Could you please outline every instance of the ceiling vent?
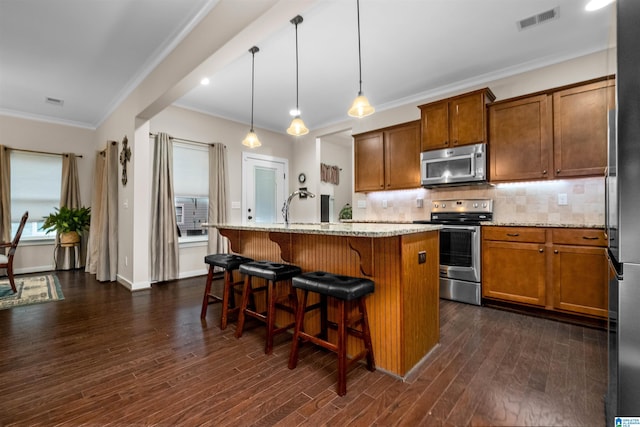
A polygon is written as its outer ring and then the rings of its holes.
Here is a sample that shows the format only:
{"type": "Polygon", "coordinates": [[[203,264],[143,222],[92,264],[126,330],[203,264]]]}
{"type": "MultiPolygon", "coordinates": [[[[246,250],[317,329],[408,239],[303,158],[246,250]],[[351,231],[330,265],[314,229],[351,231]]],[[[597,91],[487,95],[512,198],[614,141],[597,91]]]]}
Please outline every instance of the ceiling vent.
{"type": "Polygon", "coordinates": [[[538,14],[521,20],[517,22],[517,28],[521,31],[546,22],[557,19],[559,14],[559,7],[555,7],[555,8],[542,12],[538,14]]]}
{"type": "Polygon", "coordinates": [[[50,97],[46,97],[45,100],[46,103],[53,105],[62,107],[64,103],[64,100],[54,98],[50,97]]]}

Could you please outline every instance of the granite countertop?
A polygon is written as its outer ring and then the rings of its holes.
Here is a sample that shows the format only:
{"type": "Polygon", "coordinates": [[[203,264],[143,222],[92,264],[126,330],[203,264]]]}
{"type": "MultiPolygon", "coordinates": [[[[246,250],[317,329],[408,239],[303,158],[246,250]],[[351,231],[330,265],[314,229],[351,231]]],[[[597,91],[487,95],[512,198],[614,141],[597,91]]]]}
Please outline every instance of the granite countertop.
{"type": "Polygon", "coordinates": [[[484,222],[481,222],[481,225],[486,226],[508,226],[531,227],[560,228],[586,228],[603,229],[606,227],[601,224],[583,224],[543,223],[529,223],[511,222],[503,221],[505,222],[493,221],[488,221],[484,222]]]}
{"type": "Polygon", "coordinates": [[[203,224],[203,226],[219,228],[252,231],[277,232],[292,233],[366,237],[390,237],[423,232],[436,231],[442,228],[440,225],[399,223],[395,224],[383,223],[292,223],[288,225],[280,223],[276,224],[203,224]]]}

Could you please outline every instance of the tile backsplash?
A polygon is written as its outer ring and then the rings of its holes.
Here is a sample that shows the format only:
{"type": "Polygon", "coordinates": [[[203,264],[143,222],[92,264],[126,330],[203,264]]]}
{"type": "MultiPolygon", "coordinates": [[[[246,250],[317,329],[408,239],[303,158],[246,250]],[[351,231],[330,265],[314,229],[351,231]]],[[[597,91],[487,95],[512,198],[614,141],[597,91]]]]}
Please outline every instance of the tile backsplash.
{"type": "Polygon", "coordinates": [[[514,223],[526,225],[537,225],[604,226],[605,221],[604,202],[604,177],[575,179],[502,184],[475,187],[471,186],[436,189],[420,189],[362,193],[355,194],[353,204],[353,219],[364,221],[409,221],[429,218],[432,200],[485,198],[494,200],[494,223],[514,223]],[[566,197],[566,205],[560,203],[566,197]],[[418,207],[422,199],[422,207],[418,207]]]}

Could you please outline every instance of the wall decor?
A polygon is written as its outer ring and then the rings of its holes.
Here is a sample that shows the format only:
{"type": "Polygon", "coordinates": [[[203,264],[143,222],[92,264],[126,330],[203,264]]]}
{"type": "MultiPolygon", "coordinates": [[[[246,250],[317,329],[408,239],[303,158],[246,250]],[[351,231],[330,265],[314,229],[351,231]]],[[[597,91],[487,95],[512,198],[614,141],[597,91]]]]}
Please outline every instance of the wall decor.
{"type": "Polygon", "coordinates": [[[127,175],[127,162],[129,162],[131,158],[131,150],[128,145],[128,139],[125,134],[122,144],[122,150],[120,154],[120,162],[123,166],[122,173],[122,178],[121,178],[123,186],[126,186],[128,180],[127,175]]]}

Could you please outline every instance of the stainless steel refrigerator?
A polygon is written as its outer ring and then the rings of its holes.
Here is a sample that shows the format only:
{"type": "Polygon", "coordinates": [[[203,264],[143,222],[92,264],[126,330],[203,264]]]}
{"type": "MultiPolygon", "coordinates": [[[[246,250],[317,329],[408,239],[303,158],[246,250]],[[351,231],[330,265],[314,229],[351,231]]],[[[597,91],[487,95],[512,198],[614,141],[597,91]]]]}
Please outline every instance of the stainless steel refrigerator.
{"type": "Polygon", "coordinates": [[[611,270],[609,286],[608,357],[608,387],[606,399],[607,425],[612,425],[615,416],[640,416],[640,46],[640,0],[617,0],[617,63],[616,82],[617,102],[616,109],[611,111],[609,117],[609,162],[606,180],[606,218],[609,241],[608,252],[611,270]]]}

